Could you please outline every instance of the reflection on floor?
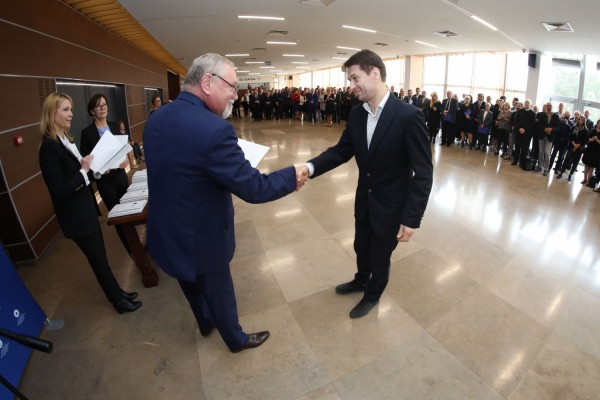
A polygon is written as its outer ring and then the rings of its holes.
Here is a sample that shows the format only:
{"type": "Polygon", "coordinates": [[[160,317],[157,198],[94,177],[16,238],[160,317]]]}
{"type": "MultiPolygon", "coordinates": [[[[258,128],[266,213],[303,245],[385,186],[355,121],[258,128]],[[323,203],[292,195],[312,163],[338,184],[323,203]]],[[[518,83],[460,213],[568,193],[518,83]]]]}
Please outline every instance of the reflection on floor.
{"type": "MultiPolygon", "coordinates": [[[[571,182],[524,171],[490,153],[432,145],[435,168],[434,187],[423,223],[410,243],[400,244],[394,254],[390,283],[377,307],[366,318],[351,320],[347,315],[361,295],[339,296],[333,286],[352,278],[355,269],[353,249],[353,203],[357,174],[354,160],[309,183],[299,192],[267,205],[252,205],[235,200],[238,249],[232,265],[241,322],[247,332],[269,329],[272,336],[262,347],[232,355],[217,334],[202,338],[176,282],[160,271],[160,286],[144,290],[137,270],[120,245],[113,227],[103,227],[112,267],[125,289],[138,291],[145,306],[133,314],[118,315],[104,299],[81,253],[70,240],[58,239],[37,266],[19,268],[20,275],[49,316],[66,322],[63,330],[46,332],[42,336],[55,344],[54,354],[34,354],[20,388],[33,399],[304,399],[593,399],[600,393],[600,277],[599,249],[600,195],[580,184],[583,166],[571,182]]],[[[248,119],[232,121],[240,137],[272,147],[258,168],[265,172],[308,160],[336,142],[343,128],[289,120],[253,122],[248,119]]]]}

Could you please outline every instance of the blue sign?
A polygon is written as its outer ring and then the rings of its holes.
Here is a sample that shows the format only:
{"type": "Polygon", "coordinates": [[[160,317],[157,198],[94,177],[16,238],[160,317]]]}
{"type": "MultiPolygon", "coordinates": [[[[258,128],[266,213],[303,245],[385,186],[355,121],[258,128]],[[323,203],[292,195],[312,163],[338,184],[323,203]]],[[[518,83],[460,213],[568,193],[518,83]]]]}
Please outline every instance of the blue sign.
{"type": "MultiPolygon", "coordinates": [[[[25,286],[16,272],[15,268],[6,253],[4,248],[0,243],[0,328],[13,333],[22,334],[37,337],[41,331],[46,320],[46,316],[25,286]]],[[[32,349],[0,335],[0,374],[14,386],[18,387],[32,349]]],[[[6,388],[0,384],[0,400],[12,400],[15,396],[6,388]]]]}

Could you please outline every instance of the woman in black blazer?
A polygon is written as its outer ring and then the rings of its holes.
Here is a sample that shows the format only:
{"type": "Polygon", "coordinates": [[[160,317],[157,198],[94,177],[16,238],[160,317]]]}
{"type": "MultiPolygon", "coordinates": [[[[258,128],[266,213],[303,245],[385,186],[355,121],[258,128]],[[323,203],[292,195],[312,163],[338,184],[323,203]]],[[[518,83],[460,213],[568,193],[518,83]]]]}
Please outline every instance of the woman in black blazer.
{"type": "Polygon", "coordinates": [[[136,311],[141,305],[141,301],[133,301],[137,296],[136,292],[129,293],[122,291],[109,266],[95,206],[95,200],[90,190],[86,188],[90,183],[88,175],[92,156],[82,157],[68,133],[72,117],[72,99],[65,94],[53,93],[46,98],[43,104],[40,126],[42,134],[42,141],[39,151],[39,160],[41,171],[52,201],[57,220],[66,238],[72,239],[83,252],[87,258],[105,295],[119,313],[136,311]]]}
{"type": "MultiPolygon", "coordinates": [[[[81,142],[80,147],[81,155],[85,157],[90,154],[100,139],[101,135],[107,132],[117,135],[120,132],[118,126],[112,122],[107,122],[108,108],[108,104],[106,98],[101,94],[96,94],[88,100],[87,110],[89,115],[94,117],[94,121],[81,131],[81,142]]],[[[126,158],[118,168],[110,170],[105,174],[94,176],[99,194],[106,207],[109,211],[119,203],[121,197],[126,193],[129,183],[127,175],[124,169],[128,164],[126,158]]],[[[117,233],[124,247],[129,254],[131,253],[125,234],[119,225],[115,225],[117,233]]]]}

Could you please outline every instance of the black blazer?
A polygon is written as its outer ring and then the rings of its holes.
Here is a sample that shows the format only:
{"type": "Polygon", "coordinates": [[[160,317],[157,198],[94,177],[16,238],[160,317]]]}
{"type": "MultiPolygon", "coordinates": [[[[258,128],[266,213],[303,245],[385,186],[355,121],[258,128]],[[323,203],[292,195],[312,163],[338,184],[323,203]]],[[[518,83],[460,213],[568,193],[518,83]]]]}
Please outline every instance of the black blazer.
{"type": "Polygon", "coordinates": [[[73,239],[87,236],[100,230],[94,199],[90,190],[86,189],[85,180],[80,172],[81,164],[77,159],[61,142],[45,137],[42,141],[39,151],[39,160],[41,171],[52,201],[57,219],[65,237],[73,239]]]}
{"type": "Polygon", "coordinates": [[[555,134],[559,131],[560,127],[560,120],[557,113],[553,113],[549,121],[546,113],[540,113],[537,123],[538,127],[538,139],[542,139],[547,136],[549,141],[553,142],[555,134]],[[547,135],[544,130],[549,127],[553,128],[552,129],[551,135],[547,135]]]}
{"type": "Polygon", "coordinates": [[[411,228],[418,228],[425,211],[431,189],[433,172],[430,146],[422,112],[418,108],[410,106],[397,97],[389,96],[380,116],[368,149],[366,131],[368,112],[362,107],[355,107],[351,110],[346,127],[338,143],[310,161],[314,166],[314,178],[346,162],[355,157],[359,172],[355,201],[355,218],[360,221],[368,218],[375,233],[379,236],[397,235],[401,224],[411,228]]]}

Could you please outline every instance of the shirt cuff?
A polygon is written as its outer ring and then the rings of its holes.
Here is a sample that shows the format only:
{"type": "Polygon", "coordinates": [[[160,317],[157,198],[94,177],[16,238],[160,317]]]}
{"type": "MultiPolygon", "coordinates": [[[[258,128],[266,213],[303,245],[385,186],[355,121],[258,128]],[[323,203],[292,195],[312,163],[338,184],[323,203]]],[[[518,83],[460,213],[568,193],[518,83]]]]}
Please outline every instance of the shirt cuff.
{"type": "Polygon", "coordinates": [[[314,173],[314,165],[310,162],[305,163],[305,165],[308,169],[309,173],[309,177],[311,177],[314,173]]]}
{"type": "Polygon", "coordinates": [[[88,176],[84,169],[80,169],[80,173],[81,173],[85,181],[86,186],[88,186],[90,183],[88,176]]]}

